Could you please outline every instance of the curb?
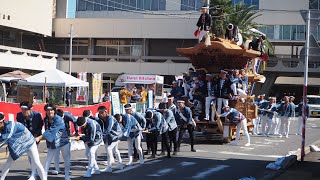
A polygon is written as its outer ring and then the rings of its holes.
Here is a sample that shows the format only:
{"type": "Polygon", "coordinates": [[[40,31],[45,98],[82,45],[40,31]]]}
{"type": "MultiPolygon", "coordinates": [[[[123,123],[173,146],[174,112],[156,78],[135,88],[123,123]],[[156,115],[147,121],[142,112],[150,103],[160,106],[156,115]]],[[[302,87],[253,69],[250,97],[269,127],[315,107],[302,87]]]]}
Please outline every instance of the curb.
{"type": "MultiPolygon", "coordinates": [[[[270,170],[266,170],[266,175],[265,175],[260,179],[265,180],[272,180],[278,177],[285,172],[288,168],[297,163],[297,161],[301,160],[301,149],[299,148],[296,152],[287,157],[288,158],[293,157],[291,156],[295,156],[297,157],[295,162],[290,164],[286,167],[283,169],[276,171],[270,170]]],[[[316,141],[307,146],[305,146],[305,155],[311,152],[310,150],[310,146],[313,145],[319,145],[320,143],[320,139],[316,141]]]]}

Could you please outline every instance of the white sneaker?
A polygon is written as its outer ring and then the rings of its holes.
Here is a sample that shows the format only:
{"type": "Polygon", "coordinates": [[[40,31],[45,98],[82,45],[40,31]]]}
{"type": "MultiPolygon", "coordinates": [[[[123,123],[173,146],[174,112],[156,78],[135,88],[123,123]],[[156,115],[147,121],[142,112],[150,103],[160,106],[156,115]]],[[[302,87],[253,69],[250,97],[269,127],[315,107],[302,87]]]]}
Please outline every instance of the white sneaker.
{"type": "Polygon", "coordinates": [[[289,138],[288,134],[287,136],[286,134],[285,138],[289,138]]]}
{"type": "Polygon", "coordinates": [[[54,170],[52,173],[52,175],[58,175],[60,173],[58,171],[54,170]]]}
{"type": "Polygon", "coordinates": [[[35,176],[31,175],[28,179],[29,180],[36,180],[35,176]]]}
{"type": "Polygon", "coordinates": [[[131,166],[133,164],[132,160],[131,162],[129,162],[125,165],[127,166],[131,166]]]}
{"type": "Polygon", "coordinates": [[[122,163],[118,163],[115,167],[115,169],[119,169],[122,170],[123,168],[123,164],[122,163]]]}
{"type": "Polygon", "coordinates": [[[66,175],[65,180],[71,180],[71,179],[68,175],[68,178],[66,175]]]}
{"type": "Polygon", "coordinates": [[[144,159],[142,158],[144,157],[140,158],[139,162],[140,161],[139,163],[142,164],[144,164],[144,159]]]}
{"type": "Polygon", "coordinates": [[[284,136],[280,135],[279,134],[279,138],[282,138],[284,136]]]}
{"type": "Polygon", "coordinates": [[[102,170],[101,171],[101,172],[108,173],[112,172],[112,167],[108,167],[102,170]]]}
{"type": "Polygon", "coordinates": [[[251,145],[250,143],[246,143],[247,144],[243,145],[247,147],[251,145]]]}

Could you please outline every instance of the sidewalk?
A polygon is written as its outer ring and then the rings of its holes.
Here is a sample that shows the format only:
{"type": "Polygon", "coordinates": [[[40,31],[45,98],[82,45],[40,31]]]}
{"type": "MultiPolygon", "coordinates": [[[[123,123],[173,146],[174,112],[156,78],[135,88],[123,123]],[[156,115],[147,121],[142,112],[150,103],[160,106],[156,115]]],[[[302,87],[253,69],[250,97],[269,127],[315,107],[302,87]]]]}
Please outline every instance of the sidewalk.
{"type": "Polygon", "coordinates": [[[303,179],[308,180],[319,180],[320,178],[320,152],[309,152],[305,157],[305,161],[303,162],[299,161],[287,170],[280,176],[277,178],[275,179],[278,180],[299,180],[303,179]]]}

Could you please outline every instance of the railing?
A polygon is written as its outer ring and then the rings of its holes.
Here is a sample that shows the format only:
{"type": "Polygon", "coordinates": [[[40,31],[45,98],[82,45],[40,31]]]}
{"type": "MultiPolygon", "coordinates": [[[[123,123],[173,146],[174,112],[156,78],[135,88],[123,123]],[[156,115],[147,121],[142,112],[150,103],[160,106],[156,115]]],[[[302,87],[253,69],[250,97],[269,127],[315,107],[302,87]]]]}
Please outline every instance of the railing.
{"type": "Polygon", "coordinates": [[[25,49],[13,47],[6,46],[0,45],[0,53],[14,54],[17,55],[25,55],[31,57],[38,57],[46,59],[52,59],[58,57],[58,55],[53,53],[44,52],[32,50],[25,49]]]}
{"type": "MultiPolygon", "coordinates": [[[[303,72],[304,70],[304,59],[296,58],[278,58],[278,56],[275,58],[269,58],[267,61],[267,66],[266,71],[270,71],[289,72],[303,72]]],[[[318,60],[310,60],[308,64],[309,66],[309,71],[314,72],[320,72],[320,61],[318,60]]]]}

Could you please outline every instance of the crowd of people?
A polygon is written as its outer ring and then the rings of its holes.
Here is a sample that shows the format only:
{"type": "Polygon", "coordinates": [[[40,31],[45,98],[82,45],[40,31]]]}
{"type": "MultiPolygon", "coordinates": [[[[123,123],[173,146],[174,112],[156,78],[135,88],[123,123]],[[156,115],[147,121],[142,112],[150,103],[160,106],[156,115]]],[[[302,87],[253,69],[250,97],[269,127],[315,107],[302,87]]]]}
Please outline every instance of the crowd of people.
{"type": "Polygon", "coordinates": [[[156,158],[158,146],[158,140],[161,136],[161,153],[158,155],[166,155],[167,158],[175,157],[180,150],[180,147],[184,133],[187,129],[189,135],[192,153],[197,151],[194,148],[194,141],[193,137],[194,125],[192,118],[192,113],[189,107],[185,106],[185,101],[180,99],[176,101],[178,106],[175,105],[174,97],[170,96],[167,103],[160,103],[157,109],[147,109],[144,113],[134,112],[130,104],[124,105],[125,113],[123,114],[110,115],[108,110],[105,106],[101,106],[97,109],[98,115],[94,116],[90,110],[85,110],[81,117],[76,118],[69,113],[57,108],[54,104],[49,103],[44,106],[45,114],[43,118],[40,113],[32,109],[33,105],[27,101],[20,103],[21,112],[16,115],[16,121],[5,121],[4,114],[0,114],[0,129],[1,133],[0,142],[0,147],[7,143],[10,153],[2,171],[1,179],[5,178],[13,162],[18,159],[26,152],[28,152],[28,158],[31,165],[31,173],[29,180],[35,179],[38,174],[42,180],[46,179],[52,160],[54,160],[55,167],[51,174],[57,175],[60,171],[59,164],[60,151],[64,160],[65,170],[65,180],[70,179],[70,139],[81,140],[85,143],[85,155],[88,160],[87,170],[83,177],[90,177],[94,174],[99,174],[102,172],[112,172],[113,169],[123,169],[122,158],[118,149],[119,140],[126,139],[128,146],[128,162],[125,166],[131,166],[136,158],[138,159],[140,164],[144,164],[144,159],[146,155],[151,154],[148,159],[156,158]],[[108,159],[106,168],[100,170],[96,158],[96,152],[99,146],[104,144],[108,159]],[[48,151],[44,167],[40,162],[37,146],[43,138],[46,142],[48,151]],[[146,148],[144,153],[142,147],[142,139],[146,139],[146,148]],[[72,133],[70,124],[74,124],[74,136],[72,133]],[[116,167],[111,165],[117,161],[116,167]],[[44,125],[45,132],[42,131],[44,125]]]}

